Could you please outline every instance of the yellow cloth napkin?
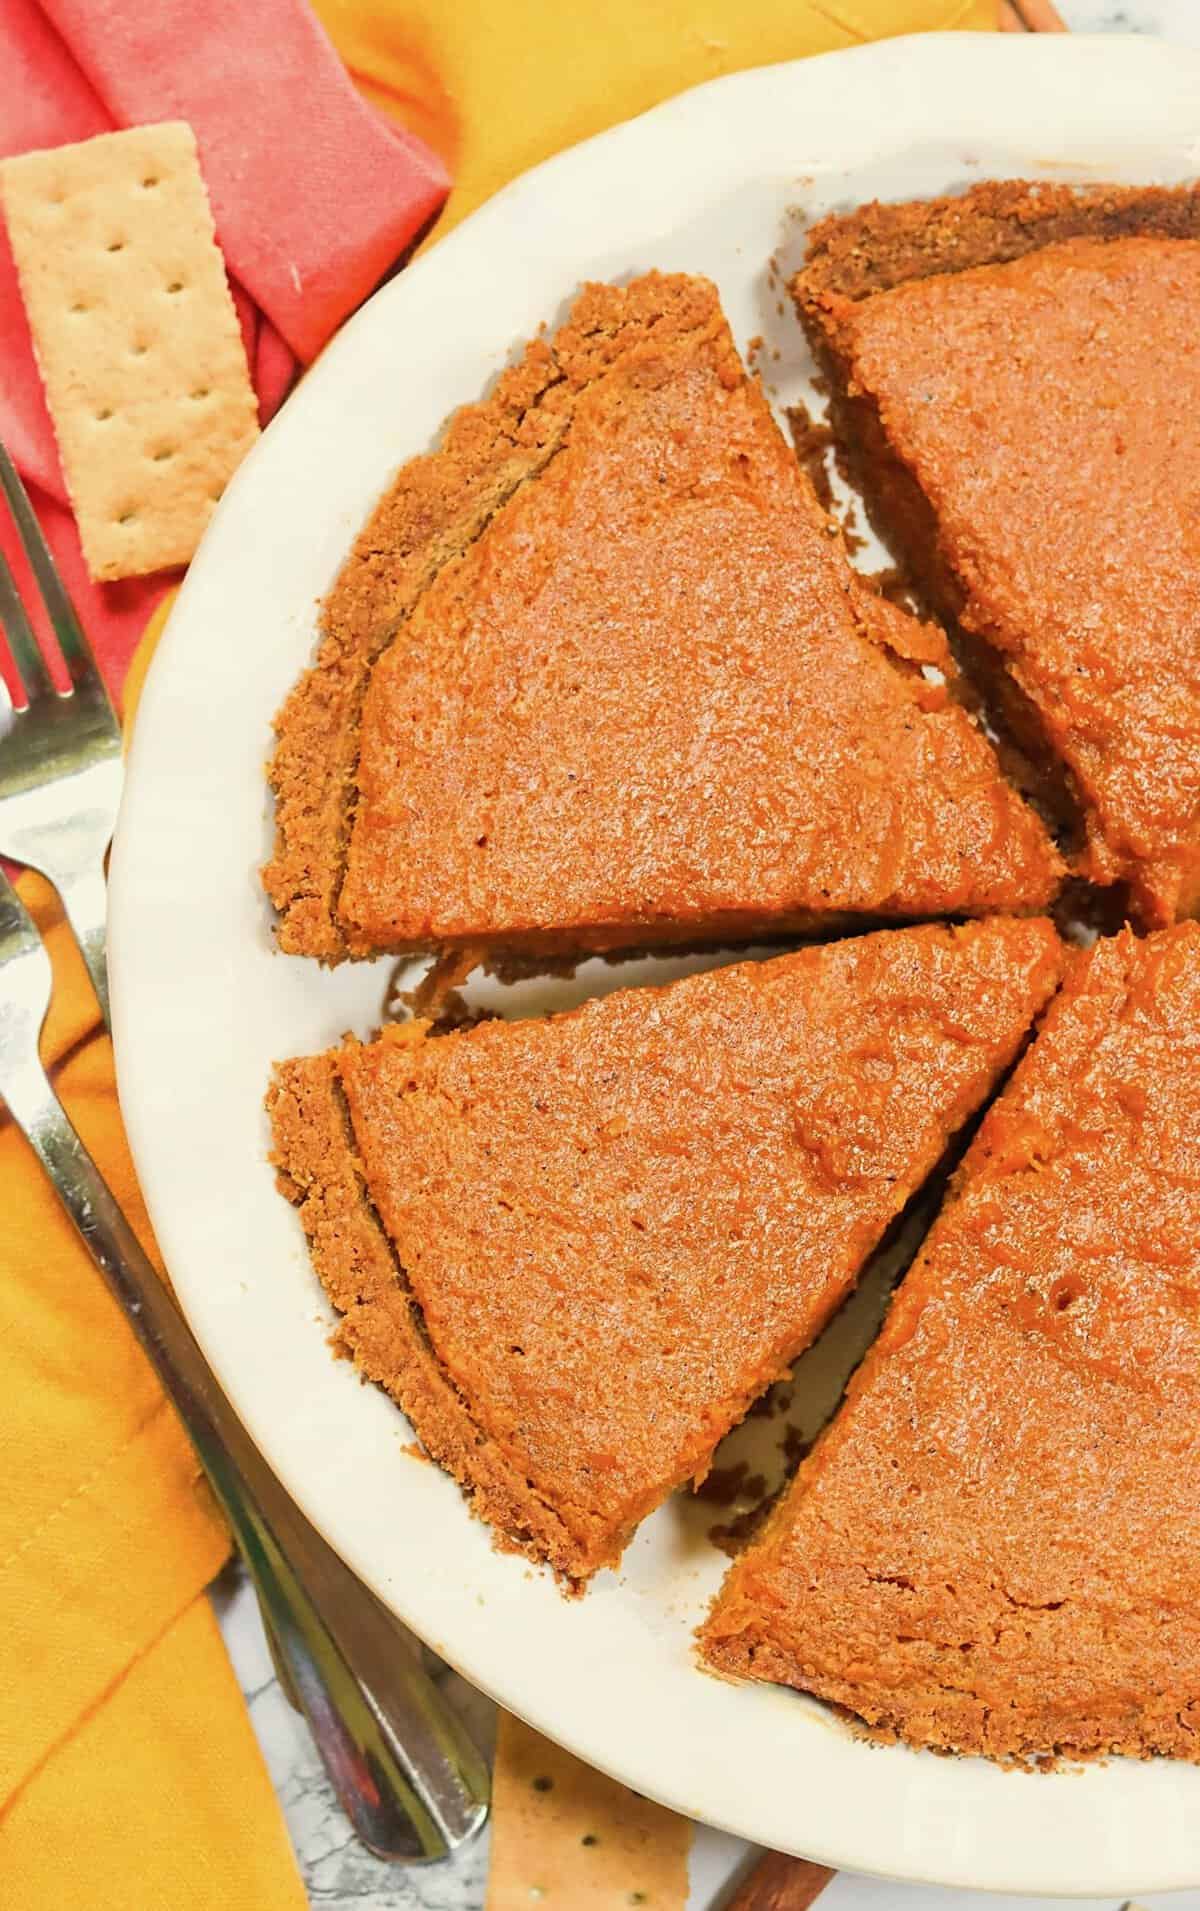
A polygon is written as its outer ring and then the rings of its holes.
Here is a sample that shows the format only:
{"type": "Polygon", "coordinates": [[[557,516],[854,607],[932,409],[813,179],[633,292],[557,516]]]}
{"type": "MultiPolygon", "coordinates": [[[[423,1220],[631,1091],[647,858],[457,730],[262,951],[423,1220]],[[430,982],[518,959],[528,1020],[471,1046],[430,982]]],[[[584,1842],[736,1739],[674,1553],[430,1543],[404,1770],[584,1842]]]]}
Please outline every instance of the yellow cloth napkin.
{"type": "MultiPolygon", "coordinates": [[[[207,1601],[200,1596],[229,1548],[187,1442],[132,1337],[11,1124],[0,1126],[0,1453],[0,1636],[4,1666],[0,1714],[0,1903],[9,1911],[217,1911],[217,1907],[301,1911],[305,1901],[280,1815],[207,1601]]],[[[144,1242],[150,1237],[116,1108],[110,1044],[100,1032],[85,972],[46,885],[25,876],[20,889],[50,944],[57,986],[43,1050],[67,1109],[144,1242]]]]}
{"type": "Polygon", "coordinates": [[[351,0],[315,0],[316,10],[363,91],[425,139],[446,160],[456,184],[434,231],[432,242],[509,180],[552,154],[683,90],[726,73],[913,31],[996,27],[999,0],[592,0],[592,5],[571,5],[568,0],[351,0]]]}
{"type": "MultiPolygon", "coordinates": [[[[280,1816],[203,1592],[228,1548],[189,1449],[131,1337],[10,1124],[0,1126],[0,1453],[0,1626],[4,1671],[0,1711],[0,1900],[7,1911],[289,1911],[305,1903],[280,1816]]],[[[365,91],[444,155],[457,178],[439,233],[525,167],[690,85],[726,72],[908,30],[996,25],[996,0],[601,0],[589,7],[535,0],[317,0],[321,18],[365,91]]],[[[49,937],[58,987],[44,1050],[69,1111],[144,1239],[147,1229],[116,1107],[110,1054],[82,968],[44,884],[24,877],[21,888],[49,937]]],[[[162,621],[145,638],[136,683],[162,621]]]]}

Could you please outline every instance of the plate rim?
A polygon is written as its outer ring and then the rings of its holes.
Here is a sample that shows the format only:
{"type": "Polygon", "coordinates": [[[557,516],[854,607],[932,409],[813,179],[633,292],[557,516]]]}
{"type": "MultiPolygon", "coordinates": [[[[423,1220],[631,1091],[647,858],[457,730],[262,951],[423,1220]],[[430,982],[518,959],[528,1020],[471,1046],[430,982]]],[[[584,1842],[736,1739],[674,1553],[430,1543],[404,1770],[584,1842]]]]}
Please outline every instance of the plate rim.
{"type": "MultiPolygon", "coordinates": [[[[1000,1891],[1084,1897],[1185,1888],[1200,1883],[1200,1831],[1181,1870],[1147,1868],[1136,1877],[1104,1870],[1099,1845],[1057,1864],[1010,1849],[981,1851],[979,1839],[944,1860],[934,1855],[947,1826],[909,1836],[900,1810],[858,1828],[849,1845],[805,1819],[737,1806],[730,1815],[720,1807],[720,1785],[731,1777],[689,1768],[687,1779],[662,1780],[631,1747],[617,1752],[593,1731],[564,1726],[541,1690],[530,1702],[473,1646],[446,1637],[373,1559],[371,1535],[350,1534],[324,1486],[298,1476],[287,1453],[206,1304],[206,1270],[189,1241],[189,1204],[182,1198],[164,1121],[164,1010],[160,967],[171,946],[138,872],[163,868],[157,803],[170,784],[166,737],[179,734],[174,677],[186,682],[205,641],[204,621],[221,599],[220,570],[277,451],[335,387],[356,348],[384,329],[395,309],[453,274],[485,238],[522,224],[527,206],[564,201],[620,156],[626,166],[661,137],[684,142],[738,95],[802,99],[842,76],[849,92],[878,97],[885,83],[907,87],[926,103],[953,79],[954,129],[966,137],[967,101],[984,87],[1004,91],[996,70],[1077,84],[1086,67],[1097,82],[1125,81],[1140,61],[1143,77],[1200,80],[1200,50],[1138,35],[1018,36],[954,33],[905,36],[720,76],[549,158],[502,189],[380,291],[342,329],[235,476],[183,586],[143,683],[111,866],[110,948],[117,1076],[122,1111],[147,1208],[185,1311],[223,1385],[309,1517],[397,1613],[474,1683],[591,1762],[676,1809],[737,1834],[830,1864],[897,1880],[1000,1891]],[[1099,1867],[1068,1875],[1079,1864],[1099,1867]]],[[[1032,1779],[992,1773],[972,1788],[985,1800],[996,1782],[1056,1786],[1074,1775],[1032,1779]]],[[[1112,1767],[1090,1767],[1086,1778],[1101,1799],[1111,1787],[1094,1776],[1112,1767]]],[[[1130,1768],[1128,1792],[1136,1800],[1140,1767],[1130,1768]]],[[[849,138],[838,163],[849,163],[857,143],[849,138]]],[[[895,1787],[901,1800],[918,1789],[901,1781],[895,1787]]],[[[231,879],[246,860],[227,856],[231,879]]],[[[910,1761],[918,1757],[899,1748],[884,1755],[910,1761]]],[[[799,137],[797,174],[809,158],[799,137]]]]}

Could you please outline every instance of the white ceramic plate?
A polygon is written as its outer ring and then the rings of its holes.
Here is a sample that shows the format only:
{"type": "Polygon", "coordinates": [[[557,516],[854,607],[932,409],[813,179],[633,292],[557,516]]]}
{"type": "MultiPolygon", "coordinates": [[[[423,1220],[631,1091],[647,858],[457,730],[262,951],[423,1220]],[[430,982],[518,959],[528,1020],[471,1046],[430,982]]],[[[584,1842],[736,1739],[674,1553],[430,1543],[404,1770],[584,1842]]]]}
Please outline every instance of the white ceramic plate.
{"type": "Polygon", "coordinates": [[[711,1514],[678,1497],[643,1526],[619,1573],[603,1574],[583,1601],[565,1602],[547,1577],[494,1550],[449,1480],[405,1451],[409,1430],[391,1405],[328,1353],[328,1318],[292,1212],[273,1190],[261,1104],[270,1062],[377,1024],[390,964],[323,971],[273,953],[269,916],[255,877],[270,828],[262,778],[271,715],[311,653],[315,611],[357,528],[398,463],[429,445],[452,407],[479,394],[518,342],[558,311],[583,277],[619,277],[653,266],[703,271],[718,282],[738,340],[767,339],[766,375],[784,401],[802,388],[808,360],[765,268],[772,252],[799,255],[795,209],[953,189],[974,178],[1011,174],[1172,181],[1200,170],[1200,54],[1155,40],[946,36],[904,40],[724,78],[563,155],[517,182],[370,301],[327,351],[239,472],[190,571],[144,690],[113,867],[111,946],[121,1100],[149,1208],[180,1298],[214,1366],[256,1438],[311,1518],[391,1607],[469,1678],[586,1759],[687,1814],[840,1867],[1013,1892],[1113,1895],[1200,1883],[1200,1768],[1123,1762],[1040,1778],[858,1742],[815,1703],[784,1691],[721,1684],[694,1667],[690,1635],[725,1565],[704,1535],[711,1514]]]}

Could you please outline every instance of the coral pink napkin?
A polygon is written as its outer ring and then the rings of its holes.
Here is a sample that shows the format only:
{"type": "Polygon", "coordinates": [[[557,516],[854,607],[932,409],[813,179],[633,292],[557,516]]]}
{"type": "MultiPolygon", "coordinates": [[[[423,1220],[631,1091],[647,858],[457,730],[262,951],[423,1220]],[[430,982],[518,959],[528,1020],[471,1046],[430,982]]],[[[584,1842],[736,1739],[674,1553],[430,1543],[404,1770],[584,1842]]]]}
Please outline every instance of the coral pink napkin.
{"type": "MultiPolygon", "coordinates": [[[[449,184],[441,164],[420,141],[380,118],[360,99],[326,36],[302,0],[258,0],[249,11],[235,0],[0,0],[0,156],[74,141],[130,124],[183,117],[192,125],[238,307],[264,423],[288,389],[298,361],[307,362],[408,246],[440,205],[449,184]]],[[[161,577],[110,586],[93,586],[83,568],[6,236],[0,232],[0,435],[25,477],[111,686],[117,690],[150,611],[169,580],[161,577]]],[[[0,529],[0,545],[23,576],[7,522],[0,529]]]]}

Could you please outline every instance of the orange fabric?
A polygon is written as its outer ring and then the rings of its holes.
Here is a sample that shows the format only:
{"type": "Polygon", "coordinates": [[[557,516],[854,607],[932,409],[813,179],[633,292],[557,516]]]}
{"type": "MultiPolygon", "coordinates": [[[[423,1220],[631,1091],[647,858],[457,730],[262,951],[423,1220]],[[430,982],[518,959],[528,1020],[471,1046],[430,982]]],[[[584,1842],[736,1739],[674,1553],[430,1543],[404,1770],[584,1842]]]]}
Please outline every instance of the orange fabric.
{"type": "MultiPolygon", "coordinates": [[[[299,1911],[305,1901],[276,1804],[203,1594],[227,1547],[185,1441],[130,1336],[10,1124],[0,1122],[0,1449],[6,1457],[0,1505],[0,1626],[6,1674],[0,1708],[0,1873],[5,1911],[87,1910],[299,1911]]],[[[657,0],[615,0],[583,9],[548,0],[319,0],[318,13],[365,93],[438,150],[458,175],[439,233],[526,166],[689,85],[725,72],[907,29],[996,25],[996,0],[657,0]]],[[[109,1043],[99,1032],[85,974],[43,884],[27,876],[21,887],[49,934],[58,988],[44,1048],[65,1102],[136,1226],[146,1227],[116,1108],[109,1043]]],[[[148,630],[129,690],[133,698],[163,614],[148,630]]]]}
{"type": "MultiPolygon", "coordinates": [[[[254,1903],[257,1911],[301,1911],[305,1900],[277,1805],[203,1591],[229,1548],[192,1451],[135,1342],[16,1131],[0,1123],[4,1231],[0,1254],[0,1449],[6,1457],[0,1507],[0,1623],[5,1669],[0,1731],[0,1897],[11,1911],[43,1911],[50,1905],[99,1911],[211,1911],[254,1903]]],[[[20,887],[50,945],[57,987],[42,1049],[68,1111],[143,1241],[152,1244],[116,1107],[110,1042],[100,1034],[85,972],[47,885],[27,875],[20,887]]]]}
{"type": "Polygon", "coordinates": [[[448,165],[455,182],[430,244],[517,174],[564,148],[645,110],[686,88],[737,70],[920,30],[995,28],[998,0],[741,0],[602,0],[602,4],[575,6],[552,0],[315,0],[316,9],[352,73],[374,101],[423,138],[448,165]]]}

